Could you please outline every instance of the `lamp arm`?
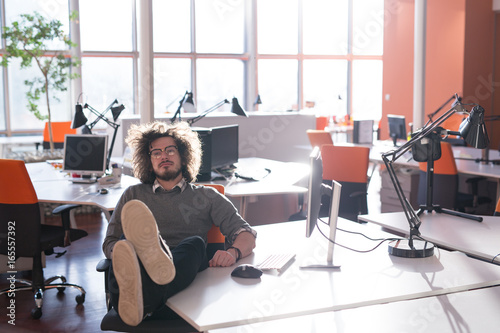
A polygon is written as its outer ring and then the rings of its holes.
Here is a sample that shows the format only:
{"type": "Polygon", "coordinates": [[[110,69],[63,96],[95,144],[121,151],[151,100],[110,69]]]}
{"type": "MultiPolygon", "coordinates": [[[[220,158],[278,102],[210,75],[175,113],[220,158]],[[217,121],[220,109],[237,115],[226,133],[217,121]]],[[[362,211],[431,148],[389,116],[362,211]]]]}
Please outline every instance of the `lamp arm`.
{"type": "Polygon", "coordinates": [[[110,161],[112,154],[113,148],[114,146],[118,128],[120,125],[115,123],[111,123],[110,126],[114,127],[114,131],[111,143],[109,148],[107,161],[106,168],[107,169],[109,169],[110,161]]]}
{"type": "Polygon", "coordinates": [[[181,121],[181,109],[185,100],[187,95],[188,95],[188,91],[186,91],[182,98],[179,102],[179,105],[174,115],[171,119],[171,123],[172,125],[175,121],[177,117],[179,117],[179,121],[181,121]]]}
{"type": "Polygon", "coordinates": [[[203,118],[210,113],[214,111],[220,107],[224,104],[226,104],[231,103],[226,99],[223,100],[202,113],[196,117],[195,117],[188,120],[186,121],[191,125],[199,120],[203,118]]]}
{"type": "Polygon", "coordinates": [[[433,120],[431,119],[444,108],[453,98],[457,98],[456,94],[454,94],[444,103],[435,111],[432,113],[428,115],[429,121],[429,122],[433,120]]]}
{"type": "Polygon", "coordinates": [[[99,112],[88,104],[86,103],[83,108],[88,108],[91,112],[95,114],[97,117],[88,127],[91,129],[96,125],[98,121],[102,119],[104,121],[108,124],[108,125],[113,126],[114,123],[107,119],[104,115],[107,111],[109,111],[114,104],[118,103],[119,102],[115,99],[102,113],[99,112]]]}
{"type": "Polygon", "coordinates": [[[406,218],[409,224],[410,228],[410,236],[409,238],[410,242],[410,246],[412,246],[412,241],[414,236],[420,236],[419,228],[421,224],[421,221],[408,200],[405,196],[404,193],[393,166],[393,162],[388,159],[385,153],[382,158],[386,167],[392,182],[406,218]]]}
{"type": "Polygon", "coordinates": [[[410,227],[410,238],[409,236],[410,247],[413,247],[413,237],[421,235],[419,229],[421,221],[406,197],[397,176],[393,166],[393,163],[409,150],[419,141],[426,137],[447,119],[457,111],[454,106],[430,124],[427,124],[408,141],[397,149],[387,152],[382,154],[382,158],[385,164],[394,187],[410,227]]]}

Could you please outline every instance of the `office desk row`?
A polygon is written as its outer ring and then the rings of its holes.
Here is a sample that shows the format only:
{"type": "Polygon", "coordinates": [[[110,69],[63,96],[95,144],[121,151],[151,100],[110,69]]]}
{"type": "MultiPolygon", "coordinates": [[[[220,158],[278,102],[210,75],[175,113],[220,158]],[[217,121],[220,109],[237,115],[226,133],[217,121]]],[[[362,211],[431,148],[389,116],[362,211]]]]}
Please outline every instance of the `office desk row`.
{"type": "MultiPolygon", "coordinates": [[[[333,327],[342,328],[338,331],[354,331],[351,327],[369,327],[370,322],[360,323],[366,319],[352,315],[349,322],[344,322],[345,310],[363,314],[373,309],[382,312],[386,309],[397,309],[397,313],[405,318],[411,317],[421,304],[438,306],[444,301],[443,311],[455,312],[455,294],[500,285],[500,266],[469,258],[462,253],[436,249],[436,254],[430,258],[412,259],[393,257],[388,254],[386,246],[376,246],[379,242],[370,241],[360,235],[337,231],[337,243],[361,251],[375,250],[364,253],[352,251],[337,245],[334,250],[334,264],[341,265],[340,269],[300,269],[302,265],[325,262],[327,242],[316,229],[311,238],[305,238],[305,221],[296,221],[255,227],[258,233],[257,246],[252,255],[243,259],[240,263],[256,264],[271,253],[296,253],[295,261],[282,273],[264,273],[260,279],[243,279],[229,276],[234,267],[220,268],[210,268],[200,273],[189,287],[168,300],[167,304],[182,317],[200,331],[224,332],[223,328],[232,327],[228,332],[255,332],[270,331],[277,325],[283,331],[299,323],[294,332],[334,331],[333,327]],[[402,301],[408,301],[408,306],[399,307],[402,301]],[[430,297],[429,301],[421,301],[430,297]]],[[[394,237],[374,225],[368,224],[363,225],[340,219],[338,228],[355,232],[361,232],[373,239],[394,237]]],[[[488,304],[493,302],[488,293],[478,293],[488,304]]],[[[388,320],[395,314],[391,312],[381,317],[388,320]]],[[[407,326],[405,332],[418,332],[407,326]]],[[[457,306],[464,306],[462,300],[457,306]]]]}
{"type": "MultiPolygon", "coordinates": [[[[139,179],[126,175],[122,175],[121,183],[110,185],[101,185],[97,183],[88,184],[72,183],[67,174],[55,168],[50,163],[43,162],[39,163],[29,163],[25,165],[32,180],[40,202],[65,204],[69,203],[87,205],[94,205],[100,207],[105,214],[108,220],[118,201],[125,189],[130,186],[139,183],[139,179]],[[108,189],[108,194],[100,194],[99,190],[104,187],[108,189]]],[[[307,187],[296,185],[305,179],[308,173],[308,166],[297,163],[289,163],[257,158],[245,158],[239,160],[238,167],[244,169],[268,168],[270,171],[269,175],[260,181],[248,181],[241,179],[232,179],[228,181],[213,181],[225,186],[225,195],[240,201],[240,214],[245,217],[247,205],[247,199],[253,196],[264,196],[307,193],[307,187]]]]}

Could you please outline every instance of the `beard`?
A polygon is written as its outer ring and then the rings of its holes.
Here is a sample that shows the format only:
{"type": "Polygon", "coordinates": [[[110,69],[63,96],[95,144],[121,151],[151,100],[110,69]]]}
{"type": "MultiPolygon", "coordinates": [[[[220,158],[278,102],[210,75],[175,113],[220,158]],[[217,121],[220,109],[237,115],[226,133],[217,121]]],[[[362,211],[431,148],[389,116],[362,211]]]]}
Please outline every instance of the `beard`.
{"type": "Polygon", "coordinates": [[[182,171],[179,167],[178,169],[172,170],[165,170],[161,173],[155,173],[157,178],[164,181],[170,181],[176,179],[181,173],[182,171]]]}

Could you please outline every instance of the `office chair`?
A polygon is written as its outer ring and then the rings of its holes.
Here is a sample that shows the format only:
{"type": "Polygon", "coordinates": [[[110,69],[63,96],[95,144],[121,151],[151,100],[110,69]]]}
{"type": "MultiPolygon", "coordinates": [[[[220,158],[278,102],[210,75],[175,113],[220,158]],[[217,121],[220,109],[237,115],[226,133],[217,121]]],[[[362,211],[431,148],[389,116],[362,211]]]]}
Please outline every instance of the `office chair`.
{"type": "MultiPolygon", "coordinates": [[[[441,127],[445,129],[453,131],[458,132],[459,130],[460,125],[465,118],[468,116],[457,113],[456,113],[452,115],[441,124],[441,127]]],[[[446,138],[442,141],[448,142],[453,146],[465,146],[467,145],[464,139],[459,136],[451,135],[446,138]]]]}
{"type": "MultiPolygon", "coordinates": [[[[366,147],[346,145],[341,146],[337,145],[323,145],[321,148],[321,153],[323,164],[323,181],[329,181],[334,180],[340,183],[342,186],[339,210],[339,216],[357,222],[357,216],[360,214],[368,214],[367,195],[369,156],[370,148],[366,147]]],[[[322,203],[322,215],[325,216],[329,210],[327,201],[322,203]]]]}
{"type": "MultiPolygon", "coordinates": [[[[54,147],[56,149],[64,149],[64,140],[66,134],[76,134],[77,130],[71,128],[71,120],[66,122],[51,122],[53,139],[54,147]]],[[[50,139],[48,125],[46,121],[43,134],[43,141],[42,145],[44,150],[50,149],[50,139]]]]}
{"type": "MultiPolygon", "coordinates": [[[[106,331],[131,332],[155,332],[176,333],[199,332],[182,318],[174,319],[155,319],[145,320],[137,326],[130,326],[124,323],[115,309],[111,307],[110,296],[108,285],[108,274],[111,263],[111,259],[102,259],[96,266],[97,272],[104,272],[104,279],[106,298],[106,306],[108,311],[101,321],[101,330],[106,331]]],[[[225,249],[225,238],[220,231],[219,227],[213,226],[209,231],[207,237],[207,257],[212,258],[216,251],[225,249]]],[[[213,187],[222,194],[226,193],[223,185],[217,184],[202,184],[205,186],[213,187]]]]}
{"type": "Polygon", "coordinates": [[[325,129],[328,125],[329,119],[328,121],[328,117],[324,116],[320,116],[316,117],[316,130],[325,130],[325,129]]]}
{"type": "MultiPolygon", "coordinates": [[[[478,196],[478,182],[487,179],[484,177],[474,177],[470,178],[466,181],[471,187],[471,194],[458,192],[458,171],[453,153],[452,146],[449,142],[441,141],[441,157],[434,161],[434,168],[432,190],[433,204],[439,205],[440,207],[473,214],[479,205],[491,202],[490,198],[478,196]]],[[[418,201],[419,205],[425,205],[427,200],[427,162],[419,162],[419,166],[420,174],[418,192],[418,201]]]]}
{"type": "Polygon", "coordinates": [[[313,148],[317,146],[321,148],[322,145],[326,144],[333,145],[333,140],[331,135],[328,131],[322,130],[307,130],[306,132],[309,139],[310,143],[313,148]]]}
{"type": "MultiPolygon", "coordinates": [[[[16,286],[14,290],[7,288],[0,291],[0,295],[6,293],[30,290],[35,293],[34,297],[36,306],[30,313],[35,320],[42,316],[43,294],[45,290],[56,288],[62,292],[67,287],[72,287],[77,289],[82,293],[76,297],[77,304],[82,304],[85,300],[85,290],[80,286],[68,283],[65,277],[60,275],[44,279],[42,260],[42,251],[47,255],[54,253],[54,247],[63,247],[87,235],[86,231],[70,228],[69,216],[64,209],[64,218],[62,226],[45,225],[41,224],[41,212],[37,196],[23,161],[19,160],[0,159],[0,189],[0,248],[0,253],[9,256],[9,262],[22,257],[29,257],[33,258],[32,275],[32,281],[21,279],[15,279],[16,286]],[[11,255],[16,259],[10,259],[11,255]],[[59,279],[59,283],[53,282],[59,279]]],[[[8,270],[15,270],[15,261],[12,266],[8,270]]],[[[68,210],[74,208],[73,206],[66,206],[68,210]]]]}

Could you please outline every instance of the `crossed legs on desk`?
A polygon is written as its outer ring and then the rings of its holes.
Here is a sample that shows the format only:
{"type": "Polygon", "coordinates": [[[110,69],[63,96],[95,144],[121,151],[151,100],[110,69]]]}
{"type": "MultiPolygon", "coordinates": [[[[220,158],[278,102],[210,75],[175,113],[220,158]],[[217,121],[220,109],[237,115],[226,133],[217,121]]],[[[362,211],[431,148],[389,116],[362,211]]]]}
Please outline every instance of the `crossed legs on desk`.
{"type": "MultiPolygon", "coordinates": [[[[143,306],[142,312],[144,317],[172,319],[178,318],[177,315],[167,308],[165,304],[168,298],[174,295],[188,286],[194,279],[197,273],[208,267],[208,260],[206,254],[205,243],[203,239],[197,236],[193,236],[186,239],[177,246],[171,250],[176,271],[175,278],[169,283],[165,285],[156,284],[147,273],[143,264],[139,261],[139,272],[134,273],[140,277],[143,306]]],[[[110,266],[108,286],[109,284],[110,299],[112,306],[119,312],[119,301],[120,293],[119,288],[113,268],[113,264],[110,266]]]]}

